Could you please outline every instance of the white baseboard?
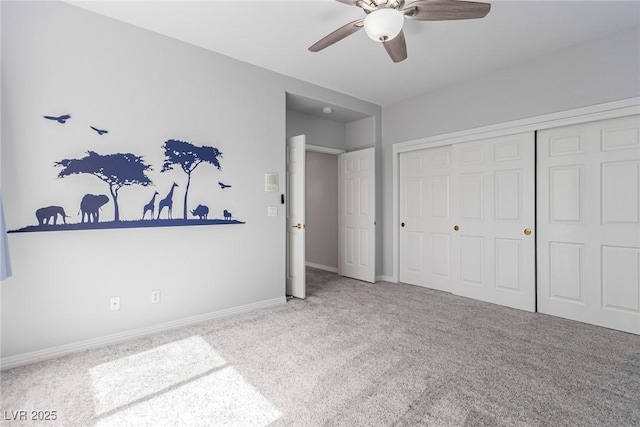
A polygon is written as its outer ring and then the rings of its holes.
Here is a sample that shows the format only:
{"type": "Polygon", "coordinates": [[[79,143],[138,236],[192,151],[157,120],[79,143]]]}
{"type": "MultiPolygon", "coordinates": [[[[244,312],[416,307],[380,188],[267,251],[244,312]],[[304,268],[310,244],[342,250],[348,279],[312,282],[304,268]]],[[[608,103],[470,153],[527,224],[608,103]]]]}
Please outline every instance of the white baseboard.
{"type": "Polygon", "coordinates": [[[338,273],[338,269],[336,267],[332,267],[314,263],[308,262],[304,264],[308,267],[310,267],[315,268],[335,273],[338,273]]]}
{"type": "Polygon", "coordinates": [[[382,281],[394,283],[397,283],[392,276],[380,275],[381,276],[376,276],[376,281],[382,281]]]}
{"type": "Polygon", "coordinates": [[[286,304],[286,296],[276,298],[195,316],[128,331],[91,339],[21,354],[0,359],[0,370],[6,370],[36,362],[90,349],[110,345],[143,337],[157,333],[207,321],[213,319],[235,315],[278,306],[286,304]]]}

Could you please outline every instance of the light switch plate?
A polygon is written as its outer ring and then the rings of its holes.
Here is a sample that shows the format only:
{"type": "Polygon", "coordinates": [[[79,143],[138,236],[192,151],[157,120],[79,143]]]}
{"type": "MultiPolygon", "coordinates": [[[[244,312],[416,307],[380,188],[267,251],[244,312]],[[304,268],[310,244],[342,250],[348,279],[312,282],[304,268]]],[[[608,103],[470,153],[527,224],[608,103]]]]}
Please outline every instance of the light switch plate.
{"type": "Polygon", "coordinates": [[[276,206],[268,206],[267,211],[267,215],[270,217],[274,217],[278,215],[278,207],[276,206]]]}

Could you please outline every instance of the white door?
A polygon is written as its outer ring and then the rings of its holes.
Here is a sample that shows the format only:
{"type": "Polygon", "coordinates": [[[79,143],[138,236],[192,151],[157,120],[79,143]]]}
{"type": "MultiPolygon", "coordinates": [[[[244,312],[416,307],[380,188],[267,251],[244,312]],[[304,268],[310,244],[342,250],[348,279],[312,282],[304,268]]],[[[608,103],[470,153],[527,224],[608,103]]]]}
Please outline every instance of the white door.
{"type": "Polygon", "coordinates": [[[305,157],[305,136],[301,135],[287,139],[286,153],[286,167],[287,173],[286,186],[287,202],[286,207],[287,211],[286,230],[287,239],[286,244],[287,255],[286,278],[286,294],[299,298],[306,298],[305,259],[305,157]]]}
{"type": "Polygon", "coordinates": [[[640,116],[630,116],[547,130],[538,132],[538,308],[540,312],[633,333],[640,334],[640,116]]]}
{"type": "Polygon", "coordinates": [[[458,229],[452,247],[456,280],[455,293],[463,296],[529,311],[535,311],[535,134],[531,132],[453,145],[452,208],[458,229]]]}
{"type": "Polygon", "coordinates": [[[528,133],[402,153],[400,159],[400,281],[525,310],[535,311],[534,164],[534,133],[528,133]]]}
{"type": "Polygon", "coordinates": [[[451,146],[434,148],[401,153],[400,158],[401,177],[400,182],[400,280],[401,282],[452,292],[452,283],[451,246],[454,221],[451,216],[451,175],[452,171],[451,146]]]}
{"type": "Polygon", "coordinates": [[[369,282],[375,282],[375,154],[374,148],[368,148],[339,155],[339,274],[345,276],[369,282]]]}

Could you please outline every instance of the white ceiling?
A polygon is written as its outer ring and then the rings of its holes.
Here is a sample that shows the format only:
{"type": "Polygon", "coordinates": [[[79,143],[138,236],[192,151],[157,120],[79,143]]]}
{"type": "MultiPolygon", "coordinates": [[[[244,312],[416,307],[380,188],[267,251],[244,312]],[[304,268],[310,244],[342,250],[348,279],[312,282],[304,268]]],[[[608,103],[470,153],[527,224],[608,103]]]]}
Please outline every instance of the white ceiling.
{"type": "Polygon", "coordinates": [[[333,30],[364,15],[361,9],[331,0],[244,1],[67,1],[77,6],[232,57],[282,74],[306,81],[381,105],[385,105],[543,55],[566,47],[609,35],[640,23],[640,1],[490,1],[492,8],[486,18],[477,20],[432,22],[406,20],[404,28],[408,47],[408,60],[394,65],[382,46],[371,40],[361,31],[318,53],[311,53],[306,48],[333,30]]]}

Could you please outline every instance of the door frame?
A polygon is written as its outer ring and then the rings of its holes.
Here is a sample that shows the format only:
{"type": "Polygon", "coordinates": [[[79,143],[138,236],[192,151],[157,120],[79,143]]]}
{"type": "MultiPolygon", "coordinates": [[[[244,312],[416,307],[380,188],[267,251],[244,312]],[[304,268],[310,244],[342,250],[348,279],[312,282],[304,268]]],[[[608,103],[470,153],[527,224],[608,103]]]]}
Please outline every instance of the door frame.
{"type": "Polygon", "coordinates": [[[399,157],[400,153],[471,141],[545,129],[631,115],[640,114],[640,96],[621,100],[584,107],[512,121],[424,138],[392,144],[392,252],[393,270],[390,282],[398,283],[399,273],[399,243],[400,173],[399,157]]]}

